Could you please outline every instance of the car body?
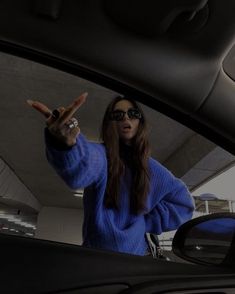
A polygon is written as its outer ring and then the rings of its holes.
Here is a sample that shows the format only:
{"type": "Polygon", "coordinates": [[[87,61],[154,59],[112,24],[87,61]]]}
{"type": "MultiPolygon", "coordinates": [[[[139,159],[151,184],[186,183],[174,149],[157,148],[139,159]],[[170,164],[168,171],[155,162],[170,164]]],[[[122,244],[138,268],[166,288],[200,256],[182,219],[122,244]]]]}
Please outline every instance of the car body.
{"type": "MultiPolygon", "coordinates": [[[[164,114],[199,133],[228,151],[234,154],[235,145],[234,96],[235,90],[234,73],[232,49],[235,42],[235,4],[233,0],[158,1],[139,1],[125,0],[117,1],[99,0],[91,1],[69,0],[65,1],[41,0],[5,0],[0,2],[0,48],[1,52],[25,58],[91,81],[119,93],[133,97],[143,104],[164,114]]],[[[235,288],[235,275],[234,268],[223,266],[209,266],[181,263],[85,248],[76,245],[0,234],[0,241],[2,256],[1,284],[0,288],[3,293],[215,293],[233,293],[235,288]]]]}

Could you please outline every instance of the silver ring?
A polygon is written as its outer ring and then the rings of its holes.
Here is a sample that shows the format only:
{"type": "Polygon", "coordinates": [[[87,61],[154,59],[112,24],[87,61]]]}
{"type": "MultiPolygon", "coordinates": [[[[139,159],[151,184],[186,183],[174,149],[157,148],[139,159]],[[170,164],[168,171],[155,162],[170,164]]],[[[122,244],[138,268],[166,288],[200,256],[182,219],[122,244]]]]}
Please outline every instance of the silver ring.
{"type": "Polygon", "coordinates": [[[52,117],[56,119],[58,119],[60,115],[60,113],[58,109],[54,109],[51,114],[52,114],[52,117]]]}
{"type": "Polygon", "coordinates": [[[72,129],[77,127],[78,125],[78,123],[77,119],[73,118],[72,117],[69,121],[69,122],[68,126],[67,124],[68,128],[72,129]]]}

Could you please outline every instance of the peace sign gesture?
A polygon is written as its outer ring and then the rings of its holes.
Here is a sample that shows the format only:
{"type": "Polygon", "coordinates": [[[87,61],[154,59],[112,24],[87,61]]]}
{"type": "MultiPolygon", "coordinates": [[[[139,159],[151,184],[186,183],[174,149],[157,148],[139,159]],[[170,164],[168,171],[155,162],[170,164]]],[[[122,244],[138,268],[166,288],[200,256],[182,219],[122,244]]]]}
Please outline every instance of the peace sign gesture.
{"type": "Polygon", "coordinates": [[[68,146],[73,146],[76,142],[76,137],[80,134],[80,130],[77,119],[73,117],[75,113],[81,106],[85,101],[88,93],[84,93],[77,98],[71,104],[65,108],[66,107],[60,107],[52,111],[44,104],[38,101],[27,100],[27,103],[35,109],[44,115],[48,129],[52,135],[60,141],[68,146]]]}

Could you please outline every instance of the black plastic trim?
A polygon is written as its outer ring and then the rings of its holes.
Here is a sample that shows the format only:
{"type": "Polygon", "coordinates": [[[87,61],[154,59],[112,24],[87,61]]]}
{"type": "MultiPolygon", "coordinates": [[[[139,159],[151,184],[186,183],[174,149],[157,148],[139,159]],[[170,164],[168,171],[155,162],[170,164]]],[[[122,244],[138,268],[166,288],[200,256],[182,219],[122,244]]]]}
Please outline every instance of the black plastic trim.
{"type": "Polygon", "coordinates": [[[75,291],[88,289],[114,285],[117,285],[112,289],[117,290],[119,286],[127,288],[120,293],[139,293],[134,290],[141,290],[140,293],[155,293],[161,289],[165,291],[180,289],[188,289],[198,287],[235,287],[235,276],[234,269],[220,267],[210,267],[157,260],[150,257],[145,257],[87,248],[81,246],[37,239],[10,235],[0,234],[0,247],[3,254],[1,258],[1,293],[63,293],[75,291]],[[141,292],[144,288],[148,292],[141,292]],[[150,292],[151,289],[155,290],[150,292]]]}
{"type": "Polygon", "coordinates": [[[37,15],[43,17],[50,18],[48,19],[54,20],[58,19],[60,14],[62,4],[62,0],[35,0],[31,3],[33,3],[33,12],[37,15]]]}

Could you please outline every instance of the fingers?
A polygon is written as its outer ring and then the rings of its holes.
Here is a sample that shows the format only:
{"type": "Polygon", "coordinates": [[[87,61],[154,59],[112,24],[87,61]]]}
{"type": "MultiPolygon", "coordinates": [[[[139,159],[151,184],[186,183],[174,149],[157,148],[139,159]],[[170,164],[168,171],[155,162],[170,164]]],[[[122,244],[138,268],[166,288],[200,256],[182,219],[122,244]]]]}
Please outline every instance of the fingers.
{"type": "Polygon", "coordinates": [[[80,108],[83,103],[85,103],[88,93],[86,92],[84,93],[74,100],[72,104],[68,106],[66,110],[65,110],[63,114],[58,120],[58,121],[61,125],[65,124],[68,120],[72,118],[75,112],[80,108]]]}
{"type": "Polygon", "coordinates": [[[67,134],[65,142],[68,146],[72,146],[76,144],[76,139],[77,137],[80,133],[80,129],[78,126],[72,129],[67,128],[68,136],[67,134]]]}
{"type": "Polygon", "coordinates": [[[51,113],[51,115],[47,118],[46,122],[47,126],[51,125],[52,123],[56,122],[57,119],[64,113],[65,109],[64,107],[60,107],[56,109],[54,109],[51,113]]]}
{"type": "MultiPolygon", "coordinates": [[[[86,98],[88,94],[89,93],[85,92],[73,101],[73,103],[66,108],[68,109],[62,108],[58,108],[60,112],[63,114],[59,116],[58,122],[58,123],[63,124],[71,118],[72,118],[73,114],[77,111],[86,100],[86,98]]],[[[41,113],[48,119],[53,115],[52,111],[44,104],[38,101],[28,100],[27,101],[28,105],[29,105],[41,113]]],[[[53,117],[57,119],[58,117],[53,117]]]]}
{"type": "Polygon", "coordinates": [[[72,146],[76,143],[76,139],[80,132],[80,129],[76,120],[73,116],[74,114],[81,106],[86,100],[88,93],[84,93],[76,99],[67,108],[61,107],[54,110],[49,109],[46,105],[38,101],[27,100],[28,105],[29,105],[41,113],[46,117],[46,124],[48,128],[52,135],[62,142],[66,143],[68,146],[72,146]]]}
{"type": "Polygon", "coordinates": [[[31,100],[27,100],[28,105],[29,105],[41,113],[47,118],[49,118],[51,116],[52,112],[46,105],[40,102],[31,100]]]}
{"type": "MultiPolygon", "coordinates": [[[[83,93],[83,94],[73,101],[73,103],[66,108],[68,109],[63,108],[59,108],[59,110],[62,114],[63,111],[63,114],[59,116],[58,123],[63,124],[70,119],[73,115],[81,106],[86,100],[88,93],[83,93]]],[[[27,101],[28,105],[29,105],[41,113],[48,119],[52,116],[53,113],[52,112],[46,105],[38,101],[28,100],[27,101]]]]}
{"type": "Polygon", "coordinates": [[[49,124],[48,122],[48,129],[53,136],[54,136],[60,141],[64,143],[68,146],[72,146],[76,144],[76,139],[80,132],[80,128],[79,128],[77,120],[74,118],[72,118],[72,119],[68,121],[63,125],[58,127],[57,121],[54,121],[56,122],[49,124]]]}

